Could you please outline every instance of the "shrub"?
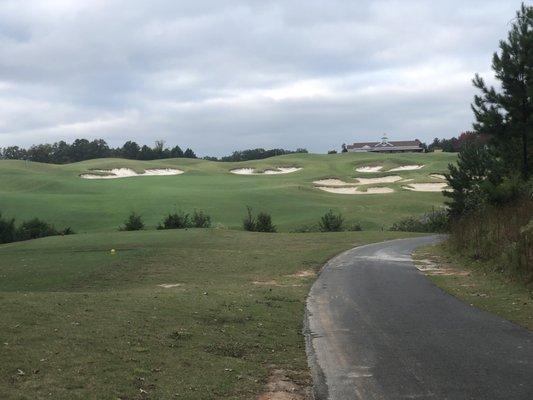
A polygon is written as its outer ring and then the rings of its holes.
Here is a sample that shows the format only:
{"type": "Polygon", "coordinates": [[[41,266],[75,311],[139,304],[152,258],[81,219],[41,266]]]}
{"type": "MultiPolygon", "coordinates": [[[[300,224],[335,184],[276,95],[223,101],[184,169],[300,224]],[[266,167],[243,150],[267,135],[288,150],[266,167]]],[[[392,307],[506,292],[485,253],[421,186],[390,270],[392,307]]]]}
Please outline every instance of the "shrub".
{"type": "Polygon", "coordinates": [[[141,230],[144,228],[144,224],[142,220],[142,217],[134,212],[131,212],[131,213],[128,217],[124,222],[124,226],[120,228],[119,229],[119,230],[126,231],[132,231],[141,230]]]}
{"type": "Polygon", "coordinates": [[[164,219],[162,223],[159,224],[158,229],[183,229],[191,227],[191,220],[189,214],[182,212],[184,211],[180,211],[172,214],[168,214],[164,219]]]}
{"type": "Polygon", "coordinates": [[[346,227],[346,231],[362,231],[362,228],[360,224],[358,223],[352,223],[346,227]]]}
{"type": "Polygon", "coordinates": [[[194,227],[199,228],[209,228],[211,225],[211,217],[203,212],[204,211],[197,211],[195,210],[192,217],[192,223],[194,227]]]}
{"type": "Polygon", "coordinates": [[[8,243],[12,242],[16,240],[16,236],[15,219],[3,219],[0,212],[0,243],[8,243]]]}
{"type": "Polygon", "coordinates": [[[344,218],[340,213],[336,214],[330,209],[325,215],[321,217],[319,224],[319,230],[322,232],[337,232],[343,230],[344,218]]]}
{"type": "Polygon", "coordinates": [[[255,217],[252,214],[252,210],[248,205],[247,208],[247,214],[243,221],[243,229],[246,231],[255,231],[256,225],[255,217]]]}
{"type": "Polygon", "coordinates": [[[446,209],[434,211],[424,214],[420,217],[408,217],[394,223],[389,230],[392,231],[419,232],[446,232],[449,228],[449,215],[446,209]]]}
{"type": "Polygon", "coordinates": [[[35,218],[28,221],[24,221],[18,229],[16,234],[17,240],[27,240],[45,237],[48,236],[58,235],[59,233],[52,225],[45,222],[37,218],[35,218]]]}
{"type": "Polygon", "coordinates": [[[255,230],[259,232],[276,232],[276,228],[272,223],[272,219],[270,214],[264,212],[260,212],[257,216],[255,226],[255,230]]]}

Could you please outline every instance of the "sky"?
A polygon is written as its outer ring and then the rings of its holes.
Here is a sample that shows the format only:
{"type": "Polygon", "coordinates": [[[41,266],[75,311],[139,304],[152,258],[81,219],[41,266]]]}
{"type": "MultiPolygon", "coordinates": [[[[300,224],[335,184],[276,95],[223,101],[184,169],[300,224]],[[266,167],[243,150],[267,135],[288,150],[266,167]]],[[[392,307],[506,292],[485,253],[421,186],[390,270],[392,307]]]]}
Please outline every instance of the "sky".
{"type": "Polygon", "coordinates": [[[71,141],[79,137],[104,139],[115,147],[130,139],[148,145],[161,138],[170,146],[192,147],[199,155],[221,155],[248,148],[303,148],[321,153],[355,141],[378,140],[386,133],[390,140],[415,139],[429,142],[435,137],[451,137],[471,128],[473,118],[470,106],[475,90],[470,82],[476,72],[491,81],[490,61],[500,39],[504,39],[521,1],[505,0],[403,0],[395,1],[357,0],[273,0],[198,0],[190,1],[168,0],[44,0],[0,0],[0,148],[11,145],[28,146],[42,142],[71,141]]]}

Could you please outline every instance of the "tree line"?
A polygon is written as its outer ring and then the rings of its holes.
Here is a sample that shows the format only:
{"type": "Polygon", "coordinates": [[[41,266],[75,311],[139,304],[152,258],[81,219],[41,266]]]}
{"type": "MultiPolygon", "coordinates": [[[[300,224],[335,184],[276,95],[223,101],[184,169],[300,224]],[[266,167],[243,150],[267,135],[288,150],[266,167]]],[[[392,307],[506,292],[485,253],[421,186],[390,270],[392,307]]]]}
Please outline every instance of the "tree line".
{"type": "MultiPolygon", "coordinates": [[[[138,160],[152,160],[170,158],[198,158],[193,149],[187,148],[183,151],[179,145],[171,148],[165,147],[165,142],[161,140],[156,141],[153,147],[145,145],[141,146],[133,141],[127,141],[121,147],[111,148],[104,139],[87,140],[83,138],[74,140],[71,144],[61,141],[50,144],[42,144],[34,145],[26,149],[18,146],[11,146],[0,149],[0,159],[11,159],[26,160],[45,163],[64,164],[99,158],[122,158],[138,160]]],[[[207,156],[203,158],[212,161],[233,162],[262,159],[280,155],[300,153],[307,153],[307,149],[299,148],[295,150],[254,148],[240,151],[235,151],[230,155],[219,158],[207,156]]]]}
{"type": "Polygon", "coordinates": [[[145,145],[141,146],[133,141],[126,141],[123,146],[114,148],[110,147],[104,139],[95,139],[91,141],[82,138],[74,140],[71,144],[64,141],[60,141],[52,144],[44,144],[34,145],[26,149],[18,146],[11,146],[0,149],[0,158],[5,159],[13,159],[26,160],[45,163],[64,164],[68,163],[100,158],[108,158],[112,157],[121,158],[143,160],[151,160],[167,158],[198,158],[192,149],[188,148],[184,151],[178,145],[171,148],[165,147],[165,142],[161,140],[155,142],[153,147],[145,145]]]}

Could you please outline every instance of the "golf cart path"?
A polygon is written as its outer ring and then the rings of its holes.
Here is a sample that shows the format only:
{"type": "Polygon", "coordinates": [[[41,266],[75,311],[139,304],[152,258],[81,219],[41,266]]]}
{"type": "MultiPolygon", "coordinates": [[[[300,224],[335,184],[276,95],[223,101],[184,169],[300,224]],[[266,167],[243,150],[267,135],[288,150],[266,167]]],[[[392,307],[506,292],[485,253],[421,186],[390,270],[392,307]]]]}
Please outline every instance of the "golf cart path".
{"type": "Polygon", "coordinates": [[[317,400],[390,399],[533,399],[533,333],[496,316],[477,309],[443,292],[413,266],[410,254],[419,246],[438,242],[442,237],[429,236],[417,238],[396,240],[358,247],[343,253],[329,261],[313,286],[308,297],[305,323],[308,356],[314,379],[315,396],[317,400]]]}

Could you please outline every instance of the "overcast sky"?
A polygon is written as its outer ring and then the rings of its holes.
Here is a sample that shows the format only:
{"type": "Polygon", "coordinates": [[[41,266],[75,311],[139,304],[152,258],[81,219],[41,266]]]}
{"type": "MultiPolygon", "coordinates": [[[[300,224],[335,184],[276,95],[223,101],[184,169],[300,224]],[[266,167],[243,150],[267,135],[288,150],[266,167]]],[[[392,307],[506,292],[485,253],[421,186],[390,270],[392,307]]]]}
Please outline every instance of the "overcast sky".
{"type": "Polygon", "coordinates": [[[509,0],[383,1],[200,0],[188,1],[166,0],[73,0],[15,1],[0,0],[0,147],[85,138],[103,138],[114,146],[130,139],[150,145],[156,138],[193,149],[200,155],[223,155],[233,150],[257,147],[305,148],[320,153],[349,141],[378,140],[384,132],[392,139],[419,139],[429,141],[436,136],[448,138],[472,127],[470,104],[474,91],[470,82],[475,72],[490,77],[490,61],[500,39],[505,37],[520,1],[509,0]]]}

